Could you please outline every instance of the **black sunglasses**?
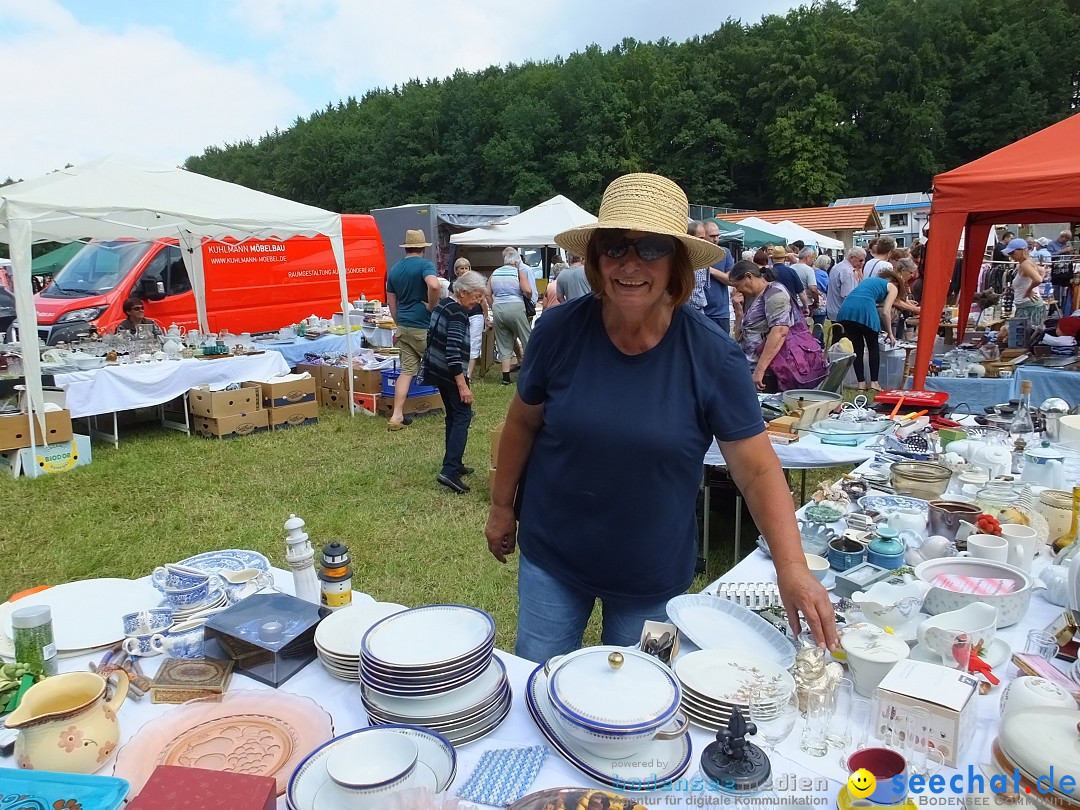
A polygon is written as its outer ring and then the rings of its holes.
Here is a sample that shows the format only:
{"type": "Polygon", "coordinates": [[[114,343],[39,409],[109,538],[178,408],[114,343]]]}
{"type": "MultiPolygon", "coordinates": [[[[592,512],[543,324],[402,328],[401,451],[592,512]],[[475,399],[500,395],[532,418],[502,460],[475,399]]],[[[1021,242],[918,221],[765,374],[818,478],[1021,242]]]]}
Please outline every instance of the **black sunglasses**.
{"type": "Polygon", "coordinates": [[[667,236],[650,234],[636,239],[629,239],[622,235],[616,235],[602,238],[599,244],[599,252],[615,260],[624,257],[632,246],[638,257],[643,261],[649,262],[658,260],[672,255],[675,251],[674,238],[667,236]]]}

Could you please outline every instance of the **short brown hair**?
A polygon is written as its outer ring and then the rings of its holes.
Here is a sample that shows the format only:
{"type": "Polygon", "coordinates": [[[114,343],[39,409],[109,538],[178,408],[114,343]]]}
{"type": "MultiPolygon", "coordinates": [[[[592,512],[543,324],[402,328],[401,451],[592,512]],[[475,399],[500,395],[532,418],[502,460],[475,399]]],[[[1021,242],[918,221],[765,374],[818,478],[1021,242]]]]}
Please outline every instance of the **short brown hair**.
{"type": "Polygon", "coordinates": [[[130,314],[131,310],[137,306],[141,307],[145,306],[143,300],[135,297],[130,297],[123,302],[122,309],[123,313],[126,315],[130,314]]]}
{"type": "MultiPolygon", "coordinates": [[[[679,238],[671,237],[675,248],[672,260],[672,270],[667,291],[672,296],[674,306],[680,306],[688,301],[693,290],[695,269],[691,264],[688,251],[679,238]]],[[[597,298],[603,298],[603,280],[599,270],[600,249],[599,249],[600,237],[606,232],[598,228],[591,234],[586,248],[585,265],[585,275],[597,298]]]]}

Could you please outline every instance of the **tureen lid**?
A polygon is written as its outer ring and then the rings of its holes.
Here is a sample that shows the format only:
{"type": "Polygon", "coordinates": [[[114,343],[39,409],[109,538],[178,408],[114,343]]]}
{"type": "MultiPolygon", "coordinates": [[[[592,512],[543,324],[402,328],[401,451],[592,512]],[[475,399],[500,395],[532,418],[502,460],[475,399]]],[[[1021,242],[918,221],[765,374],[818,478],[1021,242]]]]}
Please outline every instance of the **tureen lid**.
{"type": "Polygon", "coordinates": [[[577,651],[566,656],[556,664],[549,680],[549,693],[556,707],[591,725],[618,728],[649,726],[665,720],[677,710],[681,699],[681,690],[668,668],[652,657],[630,649],[610,646],[598,646],[577,651]]]}
{"type": "Polygon", "coordinates": [[[841,635],[841,644],[845,652],[856,655],[863,660],[885,663],[893,663],[908,657],[909,651],[907,643],[893,635],[888,634],[876,627],[867,626],[865,627],[852,627],[841,635]]]}

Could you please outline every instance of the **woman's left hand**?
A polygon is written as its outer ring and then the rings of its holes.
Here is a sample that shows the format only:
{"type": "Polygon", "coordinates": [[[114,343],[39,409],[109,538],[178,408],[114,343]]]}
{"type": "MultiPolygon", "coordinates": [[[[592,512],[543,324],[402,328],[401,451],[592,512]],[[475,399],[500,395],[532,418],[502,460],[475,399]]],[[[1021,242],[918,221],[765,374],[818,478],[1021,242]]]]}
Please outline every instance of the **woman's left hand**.
{"type": "Polygon", "coordinates": [[[764,381],[765,369],[761,369],[760,364],[755,369],[753,373],[753,381],[758,391],[765,391],[765,383],[764,381]]]}
{"type": "Polygon", "coordinates": [[[804,564],[791,563],[777,569],[777,582],[783,604],[788,614],[791,627],[796,634],[800,631],[799,614],[806,619],[816,643],[832,651],[840,648],[835,619],[835,612],[826,590],[804,564]]]}

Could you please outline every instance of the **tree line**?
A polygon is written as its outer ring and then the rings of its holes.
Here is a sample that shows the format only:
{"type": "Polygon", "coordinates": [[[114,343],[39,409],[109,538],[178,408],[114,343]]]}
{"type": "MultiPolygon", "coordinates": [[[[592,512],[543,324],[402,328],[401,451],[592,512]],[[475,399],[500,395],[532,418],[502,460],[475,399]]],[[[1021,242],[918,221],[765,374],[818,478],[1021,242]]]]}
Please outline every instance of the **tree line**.
{"type": "Polygon", "coordinates": [[[411,202],[534,204],[560,192],[595,212],[605,184],[626,171],[656,171],[677,180],[694,203],[752,209],[826,204],[837,197],[928,190],[935,173],[963,164],[1077,112],[1080,101],[1080,6],[1073,0],[862,0],[852,3],[824,0],[748,25],[732,18],[715,31],[683,42],[626,40],[606,52],[595,45],[563,58],[407,83],[342,100],[256,140],[211,147],[185,161],[187,169],[332,210],[351,213],[411,202]]]}

